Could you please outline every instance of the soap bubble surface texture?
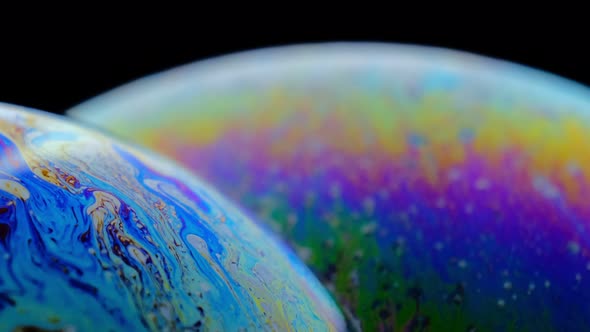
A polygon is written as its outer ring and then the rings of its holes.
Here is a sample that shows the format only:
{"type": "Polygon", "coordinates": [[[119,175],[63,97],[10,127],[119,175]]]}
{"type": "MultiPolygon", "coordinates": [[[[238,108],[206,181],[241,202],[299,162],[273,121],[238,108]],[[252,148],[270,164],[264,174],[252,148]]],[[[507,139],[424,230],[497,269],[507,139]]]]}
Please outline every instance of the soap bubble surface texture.
{"type": "Polygon", "coordinates": [[[152,153],[118,143],[112,139],[59,118],[42,112],[0,104],[0,330],[95,331],[158,331],[321,330],[341,330],[345,327],[340,313],[326,291],[301,262],[268,232],[211,188],[173,163],[152,153]]]}
{"type": "Polygon", "coordinates": [[[335,43],[264,49],[198,62],[141,79],[74,108],[70,115],[175,158],[277,229],[330,290],[353,326],[368,330],[423,331],[575,331],[590,330],[590,204],[590,92],[586,87],[530,68],[460,52],[416,46],[361,43],[335,43]]]}

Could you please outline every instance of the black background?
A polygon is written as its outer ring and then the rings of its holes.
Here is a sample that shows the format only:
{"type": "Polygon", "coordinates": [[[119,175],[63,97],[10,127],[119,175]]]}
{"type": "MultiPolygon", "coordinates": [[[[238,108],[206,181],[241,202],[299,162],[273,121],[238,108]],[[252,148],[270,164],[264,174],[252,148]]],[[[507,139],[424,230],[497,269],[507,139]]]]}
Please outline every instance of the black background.
{"type": "Polygon", "coordinates": [[[407,43],[447,47],[499,58],[535,67],[590,85],[590,53],[583,40],[588,38],[585,26],[566,26],[545,21],[511,26],[496,20],[493,26],[484,21],[480,26],[472,22],[448,27],[444,21],[420,29],[406,22],[396,25],[377,19],[374,25],[347,20],[343,22],[314,24],[303,19],[281,23],[281,18],[270,23],[259,19],[247,20],[229,25],[205,23],[201,24],[182,18],[169,17],[165,19],[121,26],[113,24],[106,18],[84,25],[84,19],[73,22],[67,21],[59,29],[50,24],[32,27],[16,26],[3,30],[0,54],[0,101],[32,107],[58,113],[76,104],[119,85],[152,73],[197,60],[227,53],[263,47],[311,42],[334,41],[374,41],[407,43]]]}

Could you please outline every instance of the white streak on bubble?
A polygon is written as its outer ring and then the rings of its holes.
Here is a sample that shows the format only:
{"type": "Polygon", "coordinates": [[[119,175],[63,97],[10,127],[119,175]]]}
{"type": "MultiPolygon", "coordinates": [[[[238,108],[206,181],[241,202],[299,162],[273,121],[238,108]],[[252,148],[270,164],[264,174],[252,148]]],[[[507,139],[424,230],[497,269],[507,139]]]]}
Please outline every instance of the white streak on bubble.
{"type": "Polygon", "coordinates": [[[546,198],[549,199],[553,199],[559,197],[560,193],[559,189],[546,178],[542,176],[536,176],[533,180],[533,187],[546,198]]]}
{"type": "Polygon", "coordinates": [[[434,248],[438,251],[442,250],[444,246],[444,244],[442,242],[438,241],[437,241],[434,246],[434,248]]]}
{"type": "Polygon", "coordinates": [[[475,183],[475,188],[478,190],[485,190],[489,188],[490,186],[490,182],[488,179],[484,178],[479,178],[475,183]]]}
{"type": "Polygon", "coordinates": [[[338,182],[334,182],[331,186],[330,189],[330,193],[333,198],[339,198],[341,194],[341,187],[339,183],[338,182]]]}
{"type": "Polygon", "coordinates": [[[364,235],[368,235],[373,234],[376,230],[378,226],[376,222],[371,222],[367,224],[363,226],[362,225],[361,232],[364,235]]]}
{"type": "Polygon", "coordinates": [[[0,179],[0,190],[3,190],[23,200],[25,200],[29,199],[30,195],[29,191],[22,185],[19,183],[15,181],[3,179],[0,179]]]}
{"type": "Polygon", "coordinates": [[[451,181],[455,181],[461,178],[461,173],[459,170],[455,169],[451,169],[448,173],[448,179],[451,181]]]}
{"type": "Polygon", "coordinates": [[[365,211],[368,215],[372,215],[374,212],[375,206],[375,202],[373,198],[371,197],[366,197],[363,201],[363,206],[365,210],[365,211]]]}
{"type": "Polygon", "coordinates": [[[571,254],[575,255],[579,253],[581,249],[579,244],[578,243],[574,241],[569,241],[567,247],[571,254]]]}

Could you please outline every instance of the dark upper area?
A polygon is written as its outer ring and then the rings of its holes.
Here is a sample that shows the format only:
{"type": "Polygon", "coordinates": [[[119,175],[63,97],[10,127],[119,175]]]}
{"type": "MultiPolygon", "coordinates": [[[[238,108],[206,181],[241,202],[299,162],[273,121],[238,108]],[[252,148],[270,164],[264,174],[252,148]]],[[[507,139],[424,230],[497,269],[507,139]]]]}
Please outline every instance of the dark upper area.
{"type": "Polygon", "coordinates": [[[442,46],[504,59],[545,70],[590,85],[590,50],[583,45],[583,27],[563,27],[559,29],[550,24],[504,26],[501,19],[496,21],[496,26],[482,24],[481,29],[474,25],[458,24],[449,27],[444,23],[425,25],[395,24],[377,19],[371,24],[349,21],[333,24],[317,20],[312,23],[306,19],[292,20],[280,25],[280,18],[268,23],[259,19],[255,22],[232,22],[228,23],[222,19],[215,24],[172,18],[166,20],[116,25],[106,19],[97,23],[82,25],[84,19],[56,28],[50,25],[28,28],[24,25],[1,30],[2,48],[0,52],[0,101],[28,106],[58,113],[82,101],[122,84],[149,74],[194,61],[221,54],[256,48],[297,43],[331,41],[383,41],[442,46]]]}

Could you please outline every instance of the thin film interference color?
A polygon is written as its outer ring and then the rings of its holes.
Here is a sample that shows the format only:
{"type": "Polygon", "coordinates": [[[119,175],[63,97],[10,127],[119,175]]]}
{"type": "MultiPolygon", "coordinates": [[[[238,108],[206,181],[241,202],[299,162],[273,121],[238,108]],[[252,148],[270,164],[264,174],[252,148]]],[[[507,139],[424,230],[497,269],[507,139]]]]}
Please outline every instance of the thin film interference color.
{"type": "Polygon", "coordinates": [[[230,203],[213,190],[184,171],[154,155],[125,147],[105,137],[41,113],[2,104],[0,114],[0,330],[9,331],[34,327],[50,331],[61,329],[69,331],[220,331],[261,330],[287,331],[310,330],[343,330],[343,324],[339,312],[325,291],[298,259],[230,203]]]}
{"type": "Polygon", "coordinates": [[[72,115],[175,158],[260,216],[287,239],[335,297],[352,324],[367,330],[420,331],[428,327],[433,331],[590,331],[590,246],[588,234],[590,207],[586,199],[590,193],[590,92],[584,87],[528,68],[448,50],[395,45],[355,44],[301,45],[239,54],[190,65],[140,80],[75,108],[72,115]]]}

